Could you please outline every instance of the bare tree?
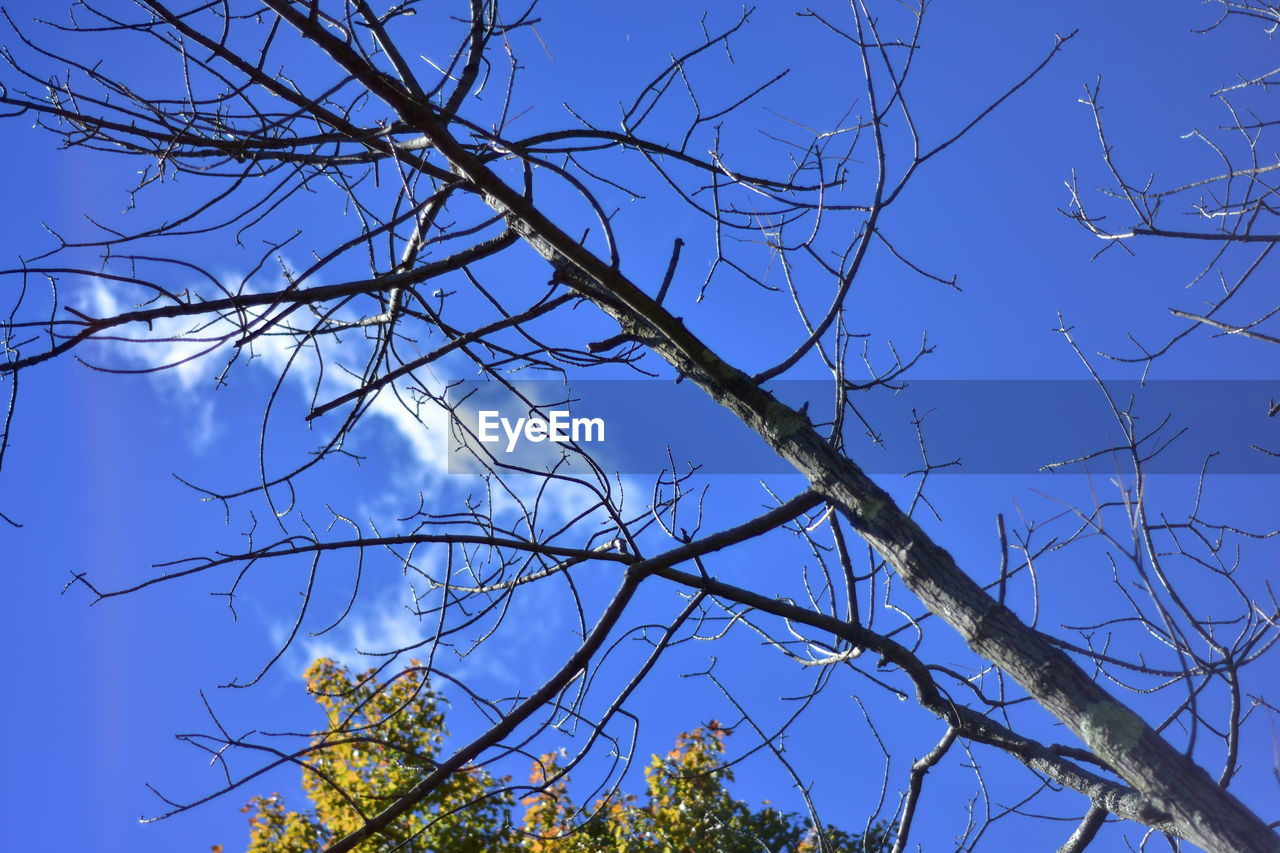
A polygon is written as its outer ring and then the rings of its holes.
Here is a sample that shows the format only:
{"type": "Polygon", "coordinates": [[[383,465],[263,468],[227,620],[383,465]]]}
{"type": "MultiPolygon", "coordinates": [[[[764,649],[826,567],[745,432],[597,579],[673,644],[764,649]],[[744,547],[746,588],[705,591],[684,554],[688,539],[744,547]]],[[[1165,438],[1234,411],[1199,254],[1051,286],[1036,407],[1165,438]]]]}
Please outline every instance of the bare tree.
{"type": "MultiPolygon", "coordinates": [[[[1245,301],[1241,294],[1267,270],[1267,260],[1280,238],[1275,177],[1280,170],[1269,131],[1276,122],[1267,117],[1278,68],[1236,75],[1236,80],[1210,93],[1221,107],[1224,124],[1212,129],[1191,128],[1183,138],[1200,144],[1215,167],[1193,179],[1171,185],[1147,169],[1136,152],[1117,151],[1109,140],[1101,108],[1101,80],[1087,88],[1082,102],[1090,107],[1110,184],[1106,187],[1107,209],[1080,191],[1074,176],[1071,183],[1072,203],[1066,214],[1107,243],[1103,251],[1145,239],[1204,244],[1210,248],[1203,265],[1191,278],[1187,287],[1209,283],[1222,276],[1221,287],[1194,310],[1170,307],[1172,315],[1191,322],[1159,346],[1132,339],[1138,352],[1111,355],[1117,361],[1149,365],[1200,327],[1261,342],[1278,343],[1280,338],[1265,331],[1280,310],[1272,305],[1242,320],[1227,319],[1245,301]],[[1122,166],[1126,156],[1139,158],[1140,178],[1133,165],[1122,166]],[[1224,270],[1232,271],[1228,281],[1224,270]]],[[[1219,14],[1202,32],[1209,33],[1239,21],[1262,22],[1269,37],[1280,24],[1280,7],[1273,3],[1218,0],[1219,14]]],[[[1274,402],[1269,414],[1280,411],[1274,402]]]]}
{"type": "MultiPolygon", "coordinates": [[[[1228,790],[1244,744],[1245,722],[1260,707],[1252,666],[1274,644],[1277,605],[1261,599],[1233,561],[1237,540],[1251,534],[1214,521],[1198,505],[1183,520],[1149,509],[1145,474],[1156,440],[1116,407],[1129,483],[1116,498],[1073,510],[1053,537],[1031,522],[1011,533],[999,519],[999,565],[962,567],[916,516],[928,510],[928,456],[911,489],[897,498],[852,458],[850,436],[864,428],[859,400],[894,393],[906,372],[926,353],[872,348],[848,318],[854,287],[884,256],[941,285],[952,283],[908,257],[886,225],[910,187],[1066,49],[1072,34],[1050,39],[1039,62],[947,133],[926,127],[915,113],[912,83],[925,7],[873,10],[862,0],[839,12],[801,10],[796,24],[851,51],[861,77],[840,123],[818,132],[798,125],[765,157],[740,140],[751,129],[745,107],[786,77],[731,63],[754,13],[707,16],[704,30],[623,102],[620,118],[566,109],[525,119],[525,55],[542,50],[534,5],[286,1],[75,6],[52,40],[72,37],[169,64],[181,73],[131,79],[11,20],[13,35],[1,102],[69,147],[122,154],[144,165],[133,198],[156,221],[131,231],[105,223],[91,239],[60,238],[54,250],[4,273],[14,287],[2,373],[13,381],[90,343],[127,337],[229,360],[219,377],[272,347],[284,355],[260,440],[260,480],[235,492],[204,491],[227,505],[258,499],[270,507],[274,529],[247,530],[248,546],[166,564],[159,573],[119,590],[76,576],[98,601],[156,584],[227,573],[232,600],[242,577],[278,562],[308,562],[293,630],[268,667],[308,629],[324,566],[349,558],[400,565],[415,586],[422,640],[410,650],[470,700],[484,728],[408,791],[359,805],[365,826],[331,847],[346,852],[375,837],[455,772],[532,752],[560,731],[579,731],[571,768],[599,751],[627,755],[628,702],[662,658],[690,639],[760,638],[810,676],[810,698],[843,678],[861,678],[859,687],[911,699],[939,720],[938,743],[912,766],[888,812],[897,820],[896,851],[909,849],[926,780],[961,750],[1001,755],[1029,770],[1033,791],[1018,806],[976,814],[959,845],[971,850],[995,820],[1033,816],[1032,799],[1066,798],[1080,823],[1062,849],[1083,850],[1110,816],[1214,852],[1280,850],[1275,831],[1228,790]],[[372,529],[336,511],[323,532],[294,503],[311,467],[346,452],[360,421],[391,399],[425,427],[442,411],[463,445],[474,427],[443,374],[463,363],[487,381],[522,395],[516,376],[653,375],[694,385],[757,434],[809,484],[763,513],[707,533],[697,472],[674,464],[640,500],[586,448],[566,445],[562,465],[521,469],[481,451],[484,493],[443,504],[439,494],[406,511],[403,530],[372,529]],[[576,646],[545,681],[508,698],[478,693],[451,671],[448,653],[522,641],[506,615],[531,586],[552,585],[573,605],[580,631],[576,646]],[[768,337],[772,363],[734,365],[698,333],[697,302],[672,282],[698,268],[702,293],[729,280],[788,299],[800,331],[789,339],[778,329],[740,331],[768,337]],[[1115,575],[1111,594],[1131,610],[1110,626],[1038,627],[1038,611],[1014,612],[1014,587],[1033,586],[1041,560],[1091,561],[1115,575]],[[267,426],[294,375],[312,383],[310,408],[292,413],[325,430],[318,448],[283,462],[268,452],[267,426]],[[623,205],[667,193],[696,212],[707,239],[632,226],[623,205]],[[808,367],[829,376],[829,401],[785,405],[768,383],[808,367]],[[731,561],[750,563],[762,536],[795,556],[736,574],[731,561]],[[1225,592],[1227,612],[1186,593],[1191,584],[1214,584],[1225,592]],[[966,672],[938,662],[957,632],[972,668],[966,672]],[[215,258],[235,249],[247,258],[236,281],[215,258]],[[1216,779],[1200,764],[1211,740],[1222,748],[1216,779]],[[617,651],[621,638],[642,639],[645,653],[629,659],[617,651]],[[651,587],[676,589],[656,616],[651,587]],[[1081,745],[1053,742],[1055,718],[1081,745]],[[576,511],[556,513],[552,497],[572,495],[576,511]]],[[[1256,149],[1215,181],[1245,188],[1203,210],[1232,245],[1273,241],[1269,164],[1256,149]]],[[[226,765],[228,794],[278,765],[308,765],[311,746],[282,748],[280,740],[215,732],[189,738],[226,765]],[[226,763],[238,753],[261,761],[247,773],[226,763]]],[[[1101,237],[1190,236],[1156,221],[1161,194],[1136,190],[1116,171],[1137,226],[1113,232],[1078,207],[1073,215],[1101,237]]],[[[743,724],[789,769],[779,746],[787,728],[770,729],[739,707],[743,724]]],[[[1274,6],[1224,3],[1224,11],[1266,17],[1274,6]]]]}

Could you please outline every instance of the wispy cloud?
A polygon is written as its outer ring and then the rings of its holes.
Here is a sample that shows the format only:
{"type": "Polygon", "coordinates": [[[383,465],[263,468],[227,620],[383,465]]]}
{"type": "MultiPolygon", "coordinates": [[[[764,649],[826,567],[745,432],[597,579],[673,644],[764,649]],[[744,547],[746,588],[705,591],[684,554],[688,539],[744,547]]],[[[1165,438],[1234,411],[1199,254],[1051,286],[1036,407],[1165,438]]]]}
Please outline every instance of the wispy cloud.
{"type": "MultiPolygon", "coordinates": [[[[147,371],[152,382],[165,393],[174,396],[194,414],[187,437],[193,451],[205,450],[219,433],[216,413],[217,397],[209,393],[215,377],[230,357],[230,343],[208,351],[218,340],[236,340],[239,329],[228,319],[194,321],[189,318],[162,318],[134,337],[118,336],[98,341],[99,351],[111,367],[147,371]]],[[[262,335],[247,345],[248,355],[242,359],[250,369],[274,377],[284,374],[286,386],[307,400],[316,390],[324,397],[336,397],[358,387],[358,373],[343,368],[342,363],[328,363],[324,371],[314,349],[297,347],[294,338],[281,334],[262,335]]],[[[379,394],[367,411],[366,417],[386,424],[409,447],[420,473],[444,475],[447,463],[447,413],[428,403],[413,413],[391,393],[379,394]]],[[[132,308],[119,286],[94,278],[78,299],[80,309],[93,316],[109,316],[132,308]]],[[[345,362],[349,365],[362,365],[371,351],[371,344],[353,333],[344,340],[345,362]]],[[[417,380],[437,385],[427,390],[438,393],[444,386],[425,373],[417,380]]]]}
{"type": "MultiPolygon", "coordinates": [[[[147,376],[166,397],[187,408],[189,428],[185,437],[193,452],[208,449],[224,432],[217,415],[223,396],[211,393],[214,378],[230,357],[230,343],[208,353],[211,342],[238,338],[238,328],[228,319],[196,322],[185,317],[156,321],[150,328],[127,330],[137,338],[102,340],[94,357],[105,367],[152,371],[147,376]]],[[[371,403],[361,424],[362,433],[374,435],[379,427],[408,450],[409,463],[392,467],[381,490],[351,496],[383,529],[404,513],[404,494],[421,490],[448,504],[453,496],[476,488],[476,479],[448,477],[448,413],[428,402],[412,412],[404,400],[386,390],[371,403]]],[[[415,645],[430,637],[436,626],[415,614],[408,579],[400,576],[369,585],[346,620],[325,635],[299,640],[286,663],[298,673],[315,657],[328,657],[361,670],[380,659],[359,652],[382,653],[415,645]]],[[[490,643],[461,659],[449,651],[448,670],[461,678],[478,678],[510,686],[523,684],[529,675],[529,662],[556,641],[564,604],[547,584],[539,583],[520,589],[504,618],[523,628],[519,645],[490,643]]],[[[284,375],[284,389],[301,401],[332,399],[358,387],[360,369],[370,354],[372,343],[355,332],[342,338],[343,357],[350,370],[342,370],[328,352],[322,368],[313,350],[298,347],[290,335],[263,335],[251,343],[239,369],[253,371],[272,381],[284,375]]],[[[493,515],[517,523],[537,503],[537,527],[546,532],[586,512],[596,499],[590,490],[574,484],[516,475],[487,493],[493,515]]],[[[93,279],[76,306],[92,316],[107,316],[133,308],[130,294],[113,284],[93,279]]],[[[286,620],[268,616],[265,628],[274,643],[282,643],[291,628],[286,620]]],[[[431,383],[430,391],[439,395],[445,383],[422,371],[416,381],[431,383]]],[[[430,557],[421,552],[414,559],[419,569],[430,557]]]]}
{"type": "MultiPolygon", "coordinates": [[[[324,656],[358,671],[366,668],[383,659],[377,656],[390,651],[418,645],[428,636],[431,628],[421,617],[410,610],[410,597],[401,584],[392,584],[371,600],[364,612],[353,615],[332,631],[322,636],[307,639],[298,646],[297,671],[301,672],[313,660],[324,656]]],[[[282,623],[276,623],[271,631],[282,641],[282,623]]]]}
{"type": "MultiPolygon", "coordinates": [[[[440,594],[439,590],[416,600],[407,580],[398,579],[366,597],[344,621],[323,636],[307,638],[297,644],[288,657],[288,668],[299,676],[314,659],[327,657],[357,672],[383,662],[389,653],[403,649],[402,659],[426,660],[431,653],[430,642],[438,628],[438,614],[420,615],[417,608],[427,609],[440,594]]],[[[488,641],[469,649],[465,637],[454,635],[449,645],[435,650],[434,665],[458,680],[496,685],[503,689],[526,687],[529,676],[542,677],[535,662],[546,659],[546,651],[556,643],[565,618],[548,587],[540,583],[523,588],[501,615],[505,630],[520,630],[520,643],[488,641]]],[[[272,642],[283,643],[289,628],[282,620],[270,624],[272,642]]],[[[476,625],[474,633],[483,633],[485,627],[476,625]]],[[[443,692],[449,691],[447,684],[440,685],[443,692]]]]}

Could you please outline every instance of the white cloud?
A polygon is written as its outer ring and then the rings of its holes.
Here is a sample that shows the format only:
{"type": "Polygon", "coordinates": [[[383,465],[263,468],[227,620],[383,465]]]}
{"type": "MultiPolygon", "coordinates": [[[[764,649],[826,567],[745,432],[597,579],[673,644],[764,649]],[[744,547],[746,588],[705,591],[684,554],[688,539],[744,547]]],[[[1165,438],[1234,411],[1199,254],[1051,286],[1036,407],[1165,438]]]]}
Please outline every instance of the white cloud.
{"type": "MultiPolygon", "coordinates": [[[[120,334],[137,340],[100,340],[97,361],[108,367],[142,370],[173,365],[146,375],[158,390],[192,412],[187,440],[194,451],[208,448],[221,434],[216,409],[225,397],[212,393],[214,378],[230,357],[230,342],[240,337],[236,324],[221,318],[200,325],[188,318],[158,320],[150,327],[129,327],[120,334]],[[218,350],[199,355],[218,339],[226,339],[218,350]]],[[[447,502],[460,492],[476,490],[477,480],[468,477],[448,478],[448,415],[442,408],[426,403],[415,413],[388,388],[371,403],[361,427],[381,426],[409,449],[409,462],[392,468],[392,481],[385,483],[381,494],[352,495],[364,509],[377,508],[380,527],[402,514],[405,491],[423,491],[447,502]]],[[[319,638],[300,637],[289,657],[299,673],[315,657],[329,657],[360,671],[381,660],[358,652],[386,652],[420,643],[435,630],[434,616],[429,623],[413,613],[408,579],[398,575],[394,581],[370,584],[344,623],[319,638]]],[[[286,387],[303,406],[309,404],[318,390],[320,401],[332,399],[358,387],[358,377],[373,344],[355,330],[325,354],[323,373],[313,350],[297,348],[294,338],[281,334],[260,336],[242,356],[238,370],[260,371],[272,380],[284,373],[286,387]],[[353,374],[334,363],[338,349],[353,374]]],[[[556,641],[554,628],[564,616],[564,604],[549,584],[539,583],[521,589],[505,616],[511,626],[523,626],[520,644],[489,643],[461,661],[452,651],[440,664],[459,677],[488,679],[506,685],[526,685],[530,663],[556,641]]],[[[537,525],[543,533],[586,511],[596,499],[590,490],[575,484],[520,475],[506,480],[513,494],[496,487],[489,493],[492,514],[513,524],[539,501],[537,525]]],[[[93,279],[76,307],[93,316],[107,316],[134,308],[118,285],[93,279]]],[[[282,643],[291,626],[269,615],[265,627],[274,644],[282,643]]],[[[425,370],[414,377],[436,395],[443,392],[444,383],[425,370]]],[[[415,557],[419,569],[431,564],[415,557]]],[[[630,493],[644,498],[643,489],[630,493]]]]}
{"type": "MultiPolygon", "coordinates": [[[[422,641],[430,629],[419,616],[409,610],[404,596],[385,594],[377,597],[379,606],[368,608],[371,612],[354,615],[328,634],[301,642],[300,647],[299,673],[314,659],[322,657],[330,658],[356,671],[367,668],[381,659],[360,652],[376,654],[416,645],[422,641]]],[[[278,633],[278,627],[273,629],[273,633],[278,633]]]]}
{"type": "MultiPolygon", "coordinates": [[[[300,640],[290,655],[290,669],[298,675],[316,658],[327,657],[357,672],[383,662],[388,652],[415,647],[402,654],[402,660],[415,659],[425,661],[431,654],[430,640],[438,626],[438,614],[419,615],[415,607],[429,610],[442,594],[439,589],[415,602],[407,581],[398,580],[367,596],[343,622],[322,636],[300,640]]],[[[434,667],[464,682],[479,680],[500,685],[504,688],[526,687],[531,664],[552,640],[552,630],[560,618],[546,599],[552,594],[540,583],[522,590],[502,617],[508,630],[520,625],[521,643],[484,642],[462,658],[456,652],[467,647],[463,637],[454,637],[452,645],[435,650],[434,667]]],[[[270,633],[273,643],[283,643],[290,627],[283,620],[271,624],[270,633]]],[[[448,693],[448,683],[441,683],[441,690],[448,693]]]]}
{"type": "Polygon", "coordinates": [[[197,453],[203,453],[213,444],[220,434],[221,430],[214,416],[214,405],[212,401],[207,399],[200,399],[192,402],[194,416],[189,423],[188,438],[192,449],[197,453]]]}
{"type": "MultiPolygon", "coordinates": [[[[193,321],[189,318],[167,318],[154,321],[149,328],[127,328],[122,334],[97,342],[109,365],[130,370],[155,370],[147,375],[166,394],[176,393],[180,402],[196,412],[188,438],[194,451],[204,450],[217,435],[216,396],[210,393],[215,377],[229,358],[230,342],[240,337],[239,328],[227,319],[193,321]],[[219,341],[227,341],[212,352],[204,352],[219,341]]],[[[444,475],[447,464],[447,415],[438,407],[426,403],[416,417],[391,393],[379,394],[365,415],[386,424],[408,445],[420,473],[444,475]]],[[[288,370],[286,384],[309,401],[322,371],[313,349],[298,349],[292,336],[267,333],[250,342],[245,363],[275,377],[288,370]]],[[[76,307],[92,316],[108,316],[132,309],[115,286],[101,279],[93,279],[76,307]]],[[[318,389],[322,399],[336,397],[358,387],[358,378],[332,361],[333,352],[327,352],[327,365],[318,389]]],[[[371,345],[355,333],[343,340],[346,365],[363,365],[371,345]]],[[[444,384],[421,374],[417,380],[435,383],[432,392],[441,392],[444,384]]]]}

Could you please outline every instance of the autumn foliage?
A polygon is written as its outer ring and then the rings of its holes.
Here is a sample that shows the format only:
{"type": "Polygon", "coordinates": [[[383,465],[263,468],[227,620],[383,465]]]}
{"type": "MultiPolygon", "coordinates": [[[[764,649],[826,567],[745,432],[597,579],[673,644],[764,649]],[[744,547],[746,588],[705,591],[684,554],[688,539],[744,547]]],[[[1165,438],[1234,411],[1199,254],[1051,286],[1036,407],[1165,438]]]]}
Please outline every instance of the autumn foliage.
{"type": "MultiPolygon", "coordinates": [[[[734,773],[725,763],[727,728],[713,721],[681,735],[666,756],[654,755],[644,770],[645,792],[639,795],[614,791],[585,806],[574,803],[564,755],[551,753],[535,761],[526,786],[479,768],[452,775],[405,820],[397,822],[371,850],[453,853],[524,851],[540,853],[598,853],[602,851],[722,851],[726,853],[776,851],[795,853],[824,850],[872,853],[888,850],[890,839],[884,824],[856,834],[826,825],[820,833],[806,816],[783,812],[767,804],[755,809],[733,797],[726,787],[734,773]]],[[[446,747],[445,700],[432,689],[422,668],[413,665],[389,683],[377,683],[373,671],[357,675],[327,659],[317,660],[306,672],[308,687],[328,717],[328,729],[316,735],[304,757],[303,787],[309,802],[304,810],[291,810],[280,795],[255,797],[244,809],[250,814],[250,853],[314,853],[354,830],[426,774],[446,747]]]]}

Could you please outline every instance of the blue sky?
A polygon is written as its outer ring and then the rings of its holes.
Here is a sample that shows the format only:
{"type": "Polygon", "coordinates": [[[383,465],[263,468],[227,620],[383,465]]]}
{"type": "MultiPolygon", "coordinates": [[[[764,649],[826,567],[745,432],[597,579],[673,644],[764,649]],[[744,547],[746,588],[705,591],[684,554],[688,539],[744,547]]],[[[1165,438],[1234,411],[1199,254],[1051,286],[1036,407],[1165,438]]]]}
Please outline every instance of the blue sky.
{"type": "MultiPolygon", "coordinates": [[[[288,627],[305,566],[291,564],[253,575],[239,595],[235,621],[223,596],[230,576],[198,577],[90,606],[85,589],[59,594],[73,572],[88,572],[106,588],[147,578],[152,563],[240,547],[250,508],[269,526],[268,509],[256,498],[233,509],[231,522],[171,475],[217,490],[254,482],[263,405],[286,355],[266,344],[256,361],[237,367],[228,388],[210,393],[223,357],[150,377],[98,374],[66,358],[24,374],[17,420],[3,471],[0,510],[25,526],[0,529],[9,585],[4,634],[13,698],[0,709],[10,740],[4,798],[17,816],[15,849],[161,851],[242,848],[248,831],[238,810],[250,792],[297,790],[294,772],[166,822],[141,826],[135,818],[162,810],[144,782],[177,799],[198,797],[218,782],[206,759],[171,735],[211,729],[198,692],[204,690],[230,731],[299,729],[316,719],[298,676],[310,656],[400,645],[420,627],[404,614],[405,584],[394,561],[370,562],[361,602],[346,625],[298,645],[252,690],[219,689],[218,685],[251,679],[274,653],[288,627]]],[[[1129,330],[1157,342],[1181,327],[1165,308],[1198,309],[1205,296],[1184,286],[1207,256],[1201,247],[1139,243],[1136,258],[1113,251],[1091,262],[1100,244],[1057,212],[1069,202],[1064,182],[1076,167],[1086,189],[1104,182],[1091,117],[1077,99],[1099,74],[1116,153],[1134,172],[1155,171],[1168,184],[1217,172],[1211,152],[1182,134],[1221,123],[1222,109],[1206,95],[1238,74],[1271,70],[1272,42],[1247,26],[1205,37],[1189,31],[1211,20],[1212,10],[1193,2],[938,4],[927,23],[914,103],[926,141],[940,139],[1043,57],[1058,32],[1081,32],[1047,71],[955,150],[927,167],[887,223],[903,253],[930,271],[958,277],[962,293],[920,279],[888,258],[876,259],[851,303],[860,328],[911,350],[924,330],[938,350],[915,375],[939,379],[1080,379],[1081,362],[1054,330],[1061,311],[1088,353],[1125,350],[1129,330]]],[[[564,122],[558,103],[607,119],[670,52],[696,39],[699,14],[678,2],[650,2],[583,14],[565,2],[544,7],[543,53],[526,43],[529,133],[564,122]]],[[[795,72],[725,128],[739,163],[770,162],[777,150],[748,128],[832,127],[861,94],[852,58],[815,26],[794,26],[791,3],[762,8],[736,45],[733,75],[713,63],[702,82],[709,101],[728,100],[791,64],[795,72]]],[[[707,223],[675,202],[655,201],[625,209],[618,217],[628,271],[641,280],[660,279],[673,236],[689,239],[688,270],[672,287],[691,328],[744,367],[771,365],[794,339],[794,317],[779,313],[777,296],[722,275],[697,304],[707,223]]],[[[52,140],[17,119],[6,124],[9,204],[0,209],[3,267],[50,247],[43,221],[70,235],[84,230],[83,213],[119,219],[137,162],[52,149],[52,140]]],[[[301,509],[320,519],[328,501],[369,529],[414,509],[417,493],[458,498],[477,485],[442,471],[443,442],[388,404],[371,415],[354,442],[364,461],[334,460],[308,476],[301,509]]],[[[883,772],[874,735],[861,725],[852,682],[841,682],[809,710],[787,743],[827,821],[857,826],[876,800],[883,772]]],[[[932,495],[941,518],[925,525],[966,564],[994,573],[994,512],[1053,515],[1051,495],[1087,503],[1106,477],[940,477],[932,495]]],[[[492,645],[458,671],[497,691],[529,690],[554,664],[573,618],[553,592],[536,590],[517,605],[522,645],[492,645]]],[[[708,651],[693,651],[665,664],[632,706],[644,716],[640,755],[667,748],[677,731],[732,712],[707,679],[677,677],[706,667],[708,651]]],[[[1156,366],[1157,378],[1271,378],[1280,349],[1199,334],[1156,366]]],[[[768,720],[779,722],[798,676],[742,639],[715,670],[768,720]]],[[[942,734],[935,719],[880,693],[859,694],[870,710],[892,714],[890,797],[907,764],[942,734]]],[[[1270,480],[1222,476],[1209,483],[1218,515],[1274,530],[1270,480]]],[[[1046,572],[1042,596],[1048,625],[1095,609],[1087,561],[1046,572]]],[[[290,379],[270,423],[271,458],[299,457],[318,440],[304,425],[306,383],[290,379]]],[[[768,499],[753,477],[709,478],[715,508],[707,530],[741,520],[768,499]]],[[[769,758],[757,755],[739,769],[739,793],[800,807],[769,758]]],[[[246,273],[250,250],[190,240],[181,247],[230,280],[246,273]]],[[[1266,811],[1278,798],[1268,761],[1245,766],[1239,792],[1266,811]]],[[[155,350],[104,344],[81,353],[94,362],[129,369],[153,362],[155,350]]],[[[789,553],[760,548],[749,564],[727,557],[716,569],[746,582],[789,553]]],[[[1184,507],[1194,495],[1187,477],[1157,480],[1159,506],[1184,507]]],[[[319,237],[344,227],[336,215],[302,203],[294,211],[319,237]]],[[[148,56],[122,55],[101,39],[93,47],[108,64],[147,73],[148,56]]],[[[970,792],[965,769],[955,761],[939,771],[938,792],[970,792]]],[[[920,838],[940,844],[953,835],[958,799],[920,838]]],[[[349,590],[349,564],[334,563],[335,584],[318,606],[333,609],[349,590]]],[[[661,623],[679,604],[656,585],[644,603],[661,623]]],[[[958,643],[936,631],[930,649],[940,662],[964,659],[958,643]]],[[[129,299],[87,281],[67,281],[82,300],[129,299]]],[[[155,204],[179,204],[200,186],[184,179],[155,204]]],[[[1045,823],[1043,844],[1060,843],[1070,824],[1045,823]]],[[[797,477],[771,477],[781,495],[803,487],[797,477]]],[[[988,751],[974,751],[984,767],[1010,763],[988,751]]],[[[717,3],[710,19],[730,20],[737,7],[717,3]]],[[[587,595],[604,595],[609,585],[586,578],[587,595]]],[[[1110,365],[1108,375],[1131,378],[1135,372],[1110,365]]],[[[820,377],[815,364],[804,364],[801,378],[820,377]]],[[[509,271],[514,286],[534,265],[509,271]]],[[[745,729],[730,745],[749,748],[745,729]]]]}

